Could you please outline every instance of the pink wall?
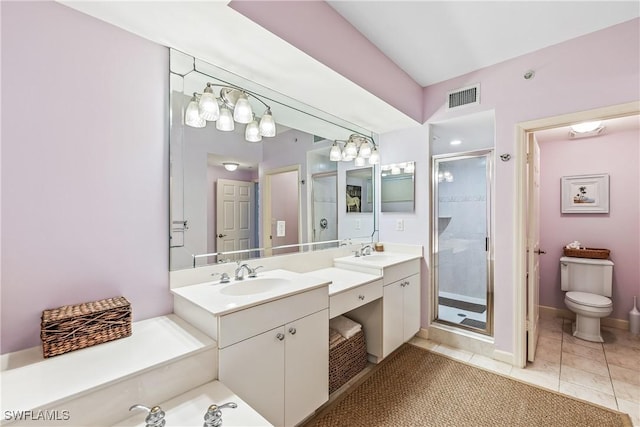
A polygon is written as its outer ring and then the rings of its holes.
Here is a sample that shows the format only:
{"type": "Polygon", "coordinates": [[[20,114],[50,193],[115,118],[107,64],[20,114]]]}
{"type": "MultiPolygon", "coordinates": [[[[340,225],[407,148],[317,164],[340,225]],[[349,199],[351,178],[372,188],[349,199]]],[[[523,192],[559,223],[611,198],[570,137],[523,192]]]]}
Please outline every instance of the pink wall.
{"type": "Polygon", "coordinates": [[[611,258],[615,265],[613,271],[613,292],[614,310],[611,317],[628,320],[628,313],[633,305],[633,295],[640,295],[640,201],[636,188],[640,187],[640,174],[636,164],[629,160],[637,158],[640,150],[640,135],[637,130],[599,136],[595,138],[541,142],[540,218],[541,222],[540,245],[547,253],[540,258],[540,305],[565,309],[564,294],[560,289],[560,276],[559,259],[562,255],[562,247],[571,241],[578,240],[587,247],[606,248],[611,249],[611,258]],[[610,174],[610,214],[560,214],[560,180],[562,176],[590,174],[605,173],[610,174]]]}
{"type": "Polygon", "coordinates": [[[2,2],[2,210],[1,241],[2,353],[39,345],[40,316],[43,309],[121,295],[131,301],[135,320],[170,313],[172,308],[168,285],[168,53],[167,49],[53,2],[2,2]]]}
{"type": "Polygon", "coordinates": [[[324,1],[259,1],[243,0],[229,2],[231,7],[255,22],[331,68],[417,121],[422,117],[422,102],[421,87],[406,73],[395,64],[339,14],[324,1]]]}
{"type": "MultiPolygon", "coordinates": [[[[271,212],[273,224],[272,227],[272,245],[275,246],[287,245],[299,243],[299,207],[298,186],[299,176],[298,171],[290,171],[271,175],[271,212]],[[276,221],[285,221],[285,236],[281,237],[277,237],[276,232],[276,221]]],[[[289,252],[298,252],[297,248],[278,250],[277,253],[281,254],[289,252]]]]}
{"type": "MultiPolygon", "coordinates": [[[[435,122],[494,108],[496,121],[496,154],[515,154],[515,126],[520,122],[639,100],[640,90],[640,18],[553,46],[425,88],[424,92],[425,112],[424,121],[435,122]],[[446,93],[451,90],[480,82],[480,105],[463,108],[456,112],[448,112],[445,108],[446,93]],[[534,79],[524,80],[523,75],[529,68],[537,71],[534,79]]],[[[494,174],[495,228],[495,255],[494,294],[495,312],[494,333],[496,349],[513,353],[514,337],[513,319],[514,307],[514,255],[517,251],[513,237],[515,232],[514,201],[516,194],[515,161],[497,161],[494,174]]],[[[404,230],[415,235],[428,233],[428,217],[424,217],[423,226],[418,230],[404,230]]],[[[427,194],[423,186],[417,193],[427,194]]],[[[427,150],[428,141],[424,140],[424,150],[427,150]]]]}

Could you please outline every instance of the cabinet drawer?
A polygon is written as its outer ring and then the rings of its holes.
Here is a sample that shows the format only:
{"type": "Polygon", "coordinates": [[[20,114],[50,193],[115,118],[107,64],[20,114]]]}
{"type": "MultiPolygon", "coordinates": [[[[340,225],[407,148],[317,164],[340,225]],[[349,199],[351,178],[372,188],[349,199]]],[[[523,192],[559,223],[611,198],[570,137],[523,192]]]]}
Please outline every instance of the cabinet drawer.
{"type": "Polygon", "coordinates": [[[382,297],[382,279],[374,281],[340,293],[330,297],[329,308],[329,317],[332,318],[370,302],[378,298],[382,297]]]}
{"type": "Polygon", "coordinates": [[[387,267],[384,268],[384,284],[385,286],[404,278],[420,272],[420,259],[415,259],[387,267]]]}
{"type": "Polygon", "coordinates": [[[240,341],[277,327],[289,322],[327,308],[329,303],[328,292],[328,286],[323,286],[315,289],[242,310],[220,317],[218,327],[218,347],[223,348],[240,341]]]}

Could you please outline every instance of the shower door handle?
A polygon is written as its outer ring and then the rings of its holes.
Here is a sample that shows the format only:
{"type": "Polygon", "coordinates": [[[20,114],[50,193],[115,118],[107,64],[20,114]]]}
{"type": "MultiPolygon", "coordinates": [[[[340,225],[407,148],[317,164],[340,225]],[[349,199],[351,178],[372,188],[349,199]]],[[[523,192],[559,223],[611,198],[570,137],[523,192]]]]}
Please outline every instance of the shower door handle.
{"type": "Polygon", "coordinates": [[[489,250],[489,237],[485,237],[485,251],[488,252],[489,250]]]}

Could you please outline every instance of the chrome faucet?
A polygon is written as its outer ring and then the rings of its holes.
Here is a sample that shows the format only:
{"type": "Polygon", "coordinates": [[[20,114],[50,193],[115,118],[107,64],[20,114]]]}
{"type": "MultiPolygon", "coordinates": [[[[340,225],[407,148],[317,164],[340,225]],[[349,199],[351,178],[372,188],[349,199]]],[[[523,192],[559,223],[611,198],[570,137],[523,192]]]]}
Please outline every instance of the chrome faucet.
{"type": "Polygon", "coordinates": [[[237,408],[237,404],[233,402],[229,402],[221,405],[214,404],[210,405],[206,412],[204,416],[204,422],[203,427],[218,427],[222,425],[222,408],[237,408]]]}
{"type": "Polygon", "coordinates": [[[360,250],[360,255],[362,256],[369,255],[371,254],[372,246],[369,244],[365,245],[363,245],[360,250]]]}
{"type": "Polygon", "coordinates": [[[155,406],[151,408],[140,404],[137,404],[130,407],[129,411],[136,409],[141,409],[147,411],[147,415],[145,419],[146,427],[164,427],[166,422],[165,417],[165,413],[159,406],[155,406]]]}
{"type": "Polygon", "coordinates": [[[235,280],[244,280],[244,272],[246,269],[246,271],[250,276],[252,272],[252,270],[247,263],[243,263],[241,264],[239,260],[238,263],[237,261],[238,266],[235,271],[235,280]]]}

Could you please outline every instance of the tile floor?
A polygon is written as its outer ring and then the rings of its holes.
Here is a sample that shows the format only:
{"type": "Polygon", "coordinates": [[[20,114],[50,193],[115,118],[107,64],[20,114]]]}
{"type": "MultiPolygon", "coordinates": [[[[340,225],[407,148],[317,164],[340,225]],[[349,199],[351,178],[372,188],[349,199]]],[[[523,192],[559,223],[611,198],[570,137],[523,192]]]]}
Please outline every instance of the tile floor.
{"type": "Polygon", "coordinates": [[[527,364],[526,368],[522,369],[468,351],[456,349],[436,342],[415,337],[410,342],[436,352],[527,382],[584,400],[630,414],[634,426],[640,426],[640,336],[633,336],[627,331],[619,329],[603,327],[602,332],[605,343],[594,343],[574,338],[571,334],[571,321],[559,318],[539,320],[540,332],[535,362],[527,364]]]}

